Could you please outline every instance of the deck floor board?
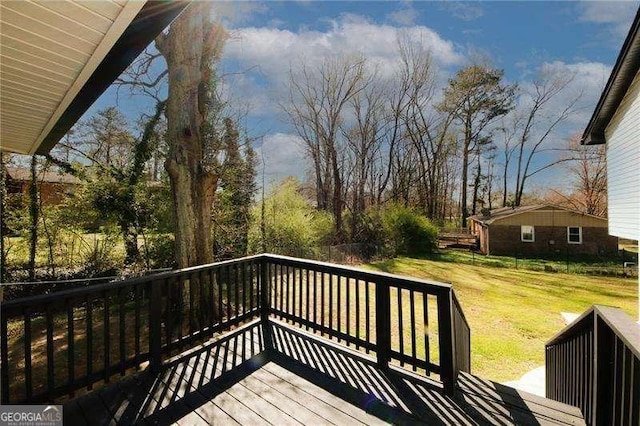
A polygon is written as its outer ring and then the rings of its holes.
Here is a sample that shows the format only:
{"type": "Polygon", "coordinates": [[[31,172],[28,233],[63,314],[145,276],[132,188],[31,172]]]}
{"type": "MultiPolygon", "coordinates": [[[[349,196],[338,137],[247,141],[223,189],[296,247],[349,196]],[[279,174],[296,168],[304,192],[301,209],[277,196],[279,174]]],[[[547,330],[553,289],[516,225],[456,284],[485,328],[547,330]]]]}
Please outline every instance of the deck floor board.
{"type": "Polygon", "coordinates": [[[167,360],[157,373],[146,370],[69,401],[64,406],[64,421],[74,425],[119,424],[154,424],[203,425],[207,424],[294,425],[311,424],[344,425],[401,423],[406,424],[584,424],[578,409],[534,396],[466,374],[461,374],[455,397],[444,396],[440,384],[398,368],[380,369],[370,356],[287,324],[273,320],[266,323],[255,321],[167,360]],[[266,349],[265,341],[273,342],[273,349],[266,349]]]}

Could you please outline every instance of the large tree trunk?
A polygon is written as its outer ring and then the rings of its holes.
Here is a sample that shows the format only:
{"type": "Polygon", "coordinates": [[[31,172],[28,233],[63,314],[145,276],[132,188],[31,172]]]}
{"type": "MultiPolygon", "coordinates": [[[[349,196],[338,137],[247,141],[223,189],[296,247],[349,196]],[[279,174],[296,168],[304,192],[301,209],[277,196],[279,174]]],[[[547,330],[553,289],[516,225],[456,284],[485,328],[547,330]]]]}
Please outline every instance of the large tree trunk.
{"type": "MultiPolygon", "coordinates": [[[[209,130],[212,93],[215,89],[214,61],[218,58],[224,37],[224,30],[211,20],[210,4],[206,2],[193,2],[187,9],[171,26],[168,34],[160,36],[156,41],[156,46],[167,62],[169,82],[166,111],[167,121],[167,141],[169,150],[165,165],[171,184],[174,206],[176,265],[181,268],[214,262],[212,231],[212,209],[218,178],[215,167],[217,158],[209,130]]],[[[216,300],[204,301],[199,294],[200,286],[196,279],[191,279],[188,286],[184,288],[181,297],[191,297],[197,302],[195,319],[201,316],[199,301],[203,300],[215,317],[219,317],[216,300]]]]}
{"type": "Polygon", "coordinates": [[[213,81],[213,63],[216,47],[212,45],[212,32],[220,30],[211,23],[209,5],[205,2],[194,2],[171,26],[168,34],[158,39],[156,44],[168,63],[169,89],[166,113],[167,119],[167,139],[169,151],[165,166],[170,178],[175,208],[176,263],[179,268],[213,262],[213,247],[211,231],[212,222],[211,217],[213,201],[217,183],[217,178],[212,162],[216,158],[211,158],[210,141],[205,140],[205,129],[208,125],[209,99],[213,81]]]}
{"type": "Polygon", "coordinates": [[[467,143],[465,142],[463,149],[462,176],[461,199],[461,227],[466,229],[467,223],[468,214],[467,201],[468,169],[469,155],[469,151],[467,143]]]}

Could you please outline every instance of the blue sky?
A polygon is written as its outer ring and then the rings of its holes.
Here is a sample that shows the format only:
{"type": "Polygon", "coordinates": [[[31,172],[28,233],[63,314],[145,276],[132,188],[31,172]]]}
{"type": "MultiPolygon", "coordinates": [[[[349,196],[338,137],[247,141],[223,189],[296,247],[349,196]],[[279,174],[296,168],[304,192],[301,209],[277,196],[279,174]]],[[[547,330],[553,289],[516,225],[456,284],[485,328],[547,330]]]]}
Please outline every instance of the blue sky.
{"type": "MultiPolygon", "coordinates": [[[[234,101],[249,111],[245,123],[250,133],[261,137],[256,143],[260,155],[264,155],[266,180],[277,180],[287,175],[305,175],[303,155],[293,131],[283,121],[277,104],[286,92],[288,69],[303,60],[313,64],[332,54],[363,54],[385,67],[391,68],[396,60],[395,45],[398,34],[408,32],[419,37],[432,52],[442,85],[460,68],[479,55],[490,60],[494,66],[504,69],[506,80],[526,86],[542,67],[551,67],[559,72],[574,75],[573,89],[585,92],[580,101],[581,110],[554,136],[556,145],[563,138],[584,128],[607,79],[638,7],[638,2],[510,1],[477,2],[379,1],[375,2],[313,1],[279,1],[257,2],[242,1],[214,3],[214,7],[230,31],[221,68],[228,76],[226,86],[234,101]]],[[[117,105],[133,117],[146,102],[120,94],[117,105]]],[[[90,112],[116,103],[115,90],[111,89],[94,105],[90,112]]],[[[536,180],[539,185],[547,185],[560,171],[552,171],[536,180]]],[[[561,108],[564,100],[559,99],[556,107],[561,108]]]]}

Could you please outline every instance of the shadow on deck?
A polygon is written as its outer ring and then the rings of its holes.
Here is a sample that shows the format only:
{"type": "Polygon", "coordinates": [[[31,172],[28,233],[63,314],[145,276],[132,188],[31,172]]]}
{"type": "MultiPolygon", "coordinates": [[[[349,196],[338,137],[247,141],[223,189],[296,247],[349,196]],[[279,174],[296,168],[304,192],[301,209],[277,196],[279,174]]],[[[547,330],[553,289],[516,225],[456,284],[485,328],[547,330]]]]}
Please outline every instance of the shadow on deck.
{"type": "Polygon", "coordinates": [[[453,397],[444,396],[441,384],[393,367],[380,369],[373,358],[273,319],[265,323],[257,320],[166,361],[157,373],[147,370],[86,395],[71,400],[64,405],[64,424],[213,424],[375,424],[385,423],[406,424],[584,424],[580,411],[576,408],[531,395],[463,373],[459,376],[453,397]]]}

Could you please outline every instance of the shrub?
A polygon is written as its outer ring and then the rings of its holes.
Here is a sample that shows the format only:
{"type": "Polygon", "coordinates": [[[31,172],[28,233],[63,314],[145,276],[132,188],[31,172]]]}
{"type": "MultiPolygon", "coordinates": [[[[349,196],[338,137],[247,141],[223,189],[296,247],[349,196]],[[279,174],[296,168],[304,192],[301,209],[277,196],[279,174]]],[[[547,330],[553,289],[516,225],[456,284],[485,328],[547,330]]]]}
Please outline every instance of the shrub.
{"type": "Polygon", "coordinates": [[[424,254],[433,252],[437,247],[437,241],[438,231],[437,227],[433,225],[429,219],[412,209],[400,205],[394,204],[385,207],[381,212],[383,225],[388,239],[398,254],[424,254]]]}
{"type": "Polygon", "coordinates": [[[146,252],[148,257],[149,263],[151,268],[173,268],[175,265],[175,242],[172,234],[157,234],[152,236],[148,237],[149,248],[146,252]]]}
{"type": "Polygon", "coordinates": [[[265,200],[264,224],[262,220],[262,207],[259,201],[252,211],[252,221],[249,234],[249,253],[269,252],[279,254],[303,257],[314,257],[316,248],[327,243],[331,238],[333,227],[332,219],[329,213],[316,210],[300,193],[300,187],[296,179],[289,178],[273,190],[265,200]]]}

